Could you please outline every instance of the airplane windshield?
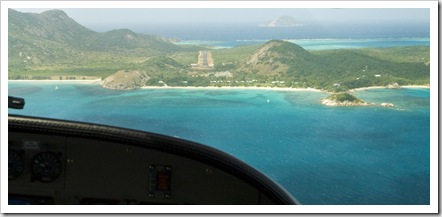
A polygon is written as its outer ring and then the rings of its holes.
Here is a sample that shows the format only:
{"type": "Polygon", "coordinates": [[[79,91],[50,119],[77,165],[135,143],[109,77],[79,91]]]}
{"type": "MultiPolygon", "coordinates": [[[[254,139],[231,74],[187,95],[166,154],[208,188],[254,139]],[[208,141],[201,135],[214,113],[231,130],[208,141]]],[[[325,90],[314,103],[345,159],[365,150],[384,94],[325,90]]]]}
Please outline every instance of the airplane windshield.
{"type": "Polygon", "coordinates": [[[244,161],[273,179],[303,204],[316,205],[430,205],[430,90],[438,90],[430,81],[430,50],[430,8],[424,8],[214,8],[152,8],[148,9],[64,8],[35,9],[15,7],[8,9],[8,95],[25,99],[24,109],[8,109],[8,114],[13,114],[101,124],[152,132],[199,143],[221,150],[244,161]]]}

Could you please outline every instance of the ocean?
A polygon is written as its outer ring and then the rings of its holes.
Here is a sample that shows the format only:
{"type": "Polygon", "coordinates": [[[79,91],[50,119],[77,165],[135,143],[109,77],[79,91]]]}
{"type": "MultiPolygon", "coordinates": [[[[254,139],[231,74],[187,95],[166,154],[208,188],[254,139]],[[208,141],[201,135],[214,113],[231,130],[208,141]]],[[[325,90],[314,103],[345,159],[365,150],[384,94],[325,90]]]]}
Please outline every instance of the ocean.
{"type": "Polygon", "coordinates": [[[358,91],[354,94],[366,101],[373,102],[379,105],[383,102],[393,103],[396,107],[388,108],[379,106],[367,107],[327,107],[320,104],[320,99],[328,94],[322,92],[234,89],[145,89],[129,91],[106,90],[97,84],[84,84],[77,82],[9,81],[8,94],[26,98],[25,110],[9,110],[9,114],[21,114],[99,123],[155,132],[198,142],[224,151],[248,163],[279,183],[303,204],[430,204],[430,116],[429,89],[410,88],[394,89],[374,89],[358,91]]]}
{"type": "Polygon", "coordinates": [[[390,23],[358,24],[341,24],[343,23],[322,25],[317,23],[308,23],[302,26],[293,27],[289,28],[285,27],[260,27],[255,23],[239,23],[237,24],[175,25],[165,25],[133,26],[134,31],[146,34],[160,35],[169,38],[178,39],[177,44],[190,44],[207,45],[213,48],[231,48],[236,46],[256,44],[263,44],[268,41],[274,39],[286,40],[297,44],[308,50],[342,49],[343,48],[364,48],[366,47],[377,48],[403,46],[430,46],[429,36],[430,30],[429,23],[408,23],[404,24],[390,23]]]}
{"type": "MultiPolygon", "coordinates": [[[[409,38],[383,38],[361,39],[282,39],[289,42],[294,43],[302,47],[306,50],[319,50],[342,49],[372,48],[386,48],[390,47],[413,46],[430,46],[430,37],[413,37],[409,38]]],[[[257,39],[253,40],[242,40],[220,41],[191,40],[184,40],[175,43],[181,45],[202,45],[210,47],[213,49],[225,49],[232,48],[237,46],[248,45],[263,44],[270,40],[262,39],[257,39]]]]}

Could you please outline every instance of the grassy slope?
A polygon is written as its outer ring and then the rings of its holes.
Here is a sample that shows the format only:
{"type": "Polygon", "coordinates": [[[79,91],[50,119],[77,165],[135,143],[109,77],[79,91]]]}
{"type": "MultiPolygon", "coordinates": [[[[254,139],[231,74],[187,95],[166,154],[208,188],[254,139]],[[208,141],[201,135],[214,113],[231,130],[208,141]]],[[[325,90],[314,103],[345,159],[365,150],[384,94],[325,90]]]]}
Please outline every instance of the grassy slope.
{"type": "MultiPolygon", "coordinates": [[[[410,84],[429,84],[429,47],[402,47],[397,48],[336,50],[314,51],[308,53],[308,61],[301,61],[295,56],[286,56],[281,61],[288,66],[289,70],[281,74],[269,76],[269,80],[275,79],[306,82],[306,86],[330,90],[334,88],[333,84],[340,83],[342,89],[380,85],[385,85],[396,82],[401,85],[410,84]],[[383,75],[379,78],[374,76],[378,74],[383,75]]],[[[189,65],[197,62],[198,48],[187,48],[180,51],[166,53],[155,58],[168,57],[176,62],[170,67],[160,67],[158,61],[154,64],[150,59],[156,59],[151,56],[157,54],[138,52],[134,50],[127,50],[126,52],[80,51],[72,50],[70,56],[64,56],[48,61],[37,61],[33,59],[27,63],[19,63],[24,59],[11,58],[9,69],[10,78],[19,75],[83,75],[96,76],[104,78],[120,70],[145,70],[154,78],[176,80],[178,76],[182,80],[186,80],[186,74],[180,73],[184,70],[191,71],[189,65]],[[160,76],[161,72],[166,74],[160,76]]],[[[249,73],[245,75],[236,70],[238,65],[245,61],[261,46],[260,45],[242,46],[229,49],[212,50],[216,71],[230,70],[238,77],[244,79],[253,79],[254,75],[249,73]]],[[[257,71],[267,71],[272,69],[258,68],[257,71]]],[[[267,75],[263,72],[261,76],[256,76],[262,79],[267,75]]]]}

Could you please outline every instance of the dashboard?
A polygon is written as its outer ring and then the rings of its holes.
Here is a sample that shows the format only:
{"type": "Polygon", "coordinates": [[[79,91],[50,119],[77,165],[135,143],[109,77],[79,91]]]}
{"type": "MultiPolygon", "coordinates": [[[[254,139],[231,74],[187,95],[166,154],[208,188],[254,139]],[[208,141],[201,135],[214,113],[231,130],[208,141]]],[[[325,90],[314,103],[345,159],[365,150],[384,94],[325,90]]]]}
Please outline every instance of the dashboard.
{"type": "Polygon", "coordinates": [[[146,132],[85,123],[9,115],[8,146],[8,199],[10,205],[42,204],[114,205],[147,205],[152,204],[179,205],[204,204],[229,205],[240,204],[249,205],[272,204],[298,204],[296,199],[275,182],[249,165],[219,150],[193,142],[146,132]]]}

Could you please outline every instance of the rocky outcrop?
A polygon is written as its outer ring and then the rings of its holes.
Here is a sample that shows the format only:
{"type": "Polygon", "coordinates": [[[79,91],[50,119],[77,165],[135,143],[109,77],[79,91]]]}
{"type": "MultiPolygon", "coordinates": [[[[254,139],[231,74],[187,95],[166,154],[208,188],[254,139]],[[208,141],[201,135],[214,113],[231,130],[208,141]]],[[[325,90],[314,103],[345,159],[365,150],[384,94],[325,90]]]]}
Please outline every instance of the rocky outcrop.
{"type": "Polygon", "coordinates": [[[386,107],[394,107],[394,104],[390,103],[381,103],[381,106],[386,107]]]}
{"type": "Polygon", "coordinates": [[[371,106],[376,105],[373,103],[369,103],[365,102],[358,98],[348,93],[335,93],[326,98],[322,98],[322,104],[328,106],[371,106]]]}
{"type": "Polygon", "coordinates": [[[135,71],[121,70],[117,72],[104,79],[101,85],[105,88],[111,89],[124,90],[128,90],[137,89],[142,87],[145,86],[146,81],[147,81],[151,78],[143,71],[135,71]]]}
{"type": "Polygon", "coordinates": [[[329,99],[325,98],[321,100],[322,104],[328,106],[341,106],[345,107],[356,106],[372,106],[376,105],[373,103],[369,103],[361,101],[339,101],[331,99],[329,99]]]}
{"type": "Polygon", "coordinates": [[[386,88],[394,89],[398,89],[401,88],[399,84],[395,82],[396,83],[391,83],[386,86],[386,88]]]}

